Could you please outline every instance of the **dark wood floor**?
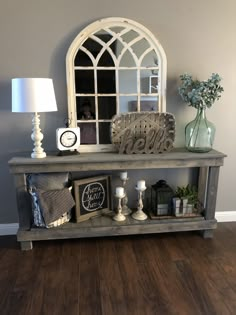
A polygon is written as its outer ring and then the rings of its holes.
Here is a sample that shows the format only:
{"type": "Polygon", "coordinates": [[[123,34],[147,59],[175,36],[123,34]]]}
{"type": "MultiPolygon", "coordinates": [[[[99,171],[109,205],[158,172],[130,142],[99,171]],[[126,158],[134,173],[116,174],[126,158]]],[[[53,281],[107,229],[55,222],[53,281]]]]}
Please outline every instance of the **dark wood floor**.
{"type": "Polygon", "coordinates": [[[74,240],[35,242],[33,251],[22,252],[14,237],[0,237],[0,315],[5,315],[69,314],[92,315],[96,314],[113,315],[178,314],[182,315],[203,314],[217,314],[221,315],[236,314],[236,223],[220,223],[212,239],[203,239],[196,233],[189,232],[185,233],[163,234],[140,236],[74,240]]]}

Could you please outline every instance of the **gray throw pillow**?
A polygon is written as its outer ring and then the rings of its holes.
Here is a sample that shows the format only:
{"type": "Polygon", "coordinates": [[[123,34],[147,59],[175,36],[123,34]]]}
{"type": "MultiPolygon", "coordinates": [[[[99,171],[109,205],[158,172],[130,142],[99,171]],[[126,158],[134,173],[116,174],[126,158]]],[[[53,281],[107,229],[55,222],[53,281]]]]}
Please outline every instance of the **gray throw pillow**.
{"type": "Polygon", "coordinates": [[[49,190],[62,189],[69,186],[69,180],[70,180],[68,171],[63,173],[49,173],[29,174],[27,177],[27,183],[28,187],[32,187],[38,189],[45,190],[49,190]]]}
{"type": "Polygon", "coordinates": [[[46,225],[48,225],[53,222],[57,220],[63,215],[68,212],[74,207],[75,203],[71,193],[69,189],[67,188],[62,188],[64,189],[56,190],[51,190],[45,191],[38,189],[37,188],[36,193],[38,200],[39,206],[46,225]]]}
{"type": "Polygon", "coordinates": [[[39,202],[37,190],[49,191],[52,190],[60,190],[65,188],[66,187],[70,186],[70,173],[66,172],[62,172],[64,173],[48,173],[28,174],[27,177],[27,187],[29,192],[31,196],[32,209],[33,221],[34,225],[38,226],[39,227],[45,227],[48,225],[44,221],[42,210],[40,206],[40,202],[39,202]]]}

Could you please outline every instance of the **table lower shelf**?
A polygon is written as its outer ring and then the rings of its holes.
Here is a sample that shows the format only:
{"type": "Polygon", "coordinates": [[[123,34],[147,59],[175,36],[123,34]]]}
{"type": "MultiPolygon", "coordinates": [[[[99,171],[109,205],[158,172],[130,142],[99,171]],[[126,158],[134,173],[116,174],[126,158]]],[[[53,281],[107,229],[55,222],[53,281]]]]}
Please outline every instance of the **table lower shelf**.
{"type": "Polygon", "coordinates": [[[158,220],[154,220],[148,219],[144,221],[138,221],[128,217],[124,222],[117,222],[108,216],[103,216],[90,219],[84,222],[78,223],[74,223],[70,222],[62,225],[61,226],[48,229],[42,228],[32,228],[29,230],[25,230],[19,229],[17,236],[18,241],[22,242],[44,240],[76,238],[82,238],[125,235],[146,234],[183,231],[204,230],[214,230],[217,226],[217,221],[214,219],[206,221],[204,217],[186,218],[178,218],[158,220]]]}

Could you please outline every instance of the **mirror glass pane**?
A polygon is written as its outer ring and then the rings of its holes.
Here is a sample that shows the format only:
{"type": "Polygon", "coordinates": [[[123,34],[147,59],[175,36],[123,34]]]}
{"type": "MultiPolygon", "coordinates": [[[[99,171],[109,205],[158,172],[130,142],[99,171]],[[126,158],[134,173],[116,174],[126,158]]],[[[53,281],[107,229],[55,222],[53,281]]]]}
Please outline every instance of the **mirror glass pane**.
{"type": "Polygon", "coordinates": [[[110,54],[106,49],[99,59],[98,64],[98,66],[107,66],[105,67],[113,66],[114,68],[114,62],[111,55],[110,54]]]}
{"type": "Polygon", "coordinates": [[[154,93],[158,93],[159,91],[158,81],[158,77],[157,75],[153,75],[149,77],[149,93],[154,94],[154,93]]]}
{"type": "Polygon", "coordinates": [[[158,109],[158,98],[157,96],[151,97],[153,96],[148,97],[144,96],[146,97],[141,97],[140,104],[141,111],[157,111],[158,109]]]}
{"type": "Polygon", "coordinates": [[[148,42],[145,38],[140,39],[138,42],[137,42],[132,45],[132,48],[134,52],[138,57],[139,58],[150,46],[148,42]]]}
{"type": "Polygon", "coordinates": [[[100,39],[105,43],[107,43],[113,36],[110,34],[105,30],[102,29],[98,31],[99,32],[94,33],[94,36],[100,39]]]}
{"type": "Polygon", "coordinates": [[[75,89],[77,94],[80,93],[93,93],[95,92],[94,87],[94,71],[92,70],[75,70],[75,89]]]}
{"type": "Polygon", "coordinates": [[[148,70],[140,70],[140,92],[143,93],[148,94],[149,92],[149,83],[150,71],[148,70]]]}
{"type": "Polygon", "coordinates": [[[148,53],[144,55],[141,63],[141,66],[144,67],[154,68],[154,69],[158,67],[158,58],[156,52],[154,50],[150,50],[152,51],[146,52],[148,53]]]}
{"type": "Polygon", "coordinates": [[[132,30],[127,31],[129,32],[124,33],[121,37],[124,42],[129,43],[134,39],[138,37],[139,35],[136,31],[132,30]]]}
{"type": "Polygon", "coordinates": [[[119,69],[119,93],[137,93],[137,70],[125,70],[121,69],[120,71],[119,69]]]}
{"type": "Polygon", "coordinates": [[[91,120],[96,118],[95,113],[95,98],[93,97],[76,97],[77,116],[77,120],[91,120]]]}
{"type": "Polygon", "coordinates": [[[108,97],[104,96],[106,97],[98,97],[98,118],[99,120],[104,119],[111,119],[116,113],[116,97],[110,96],[112,97],[108,97]]]}
{"type": "Polygon", "coordinates": [[[113,70],[98,70],[97,73],[97,89],[98,93],[114,93],[116,92],[115,79],[115,71],[113,70]]]}
{"type": "Polygon", "coordinates": [[[99,143],[102,144],[111,144],[111,138],[110,133],[111,135],[110,128],[110,122],[100,122],[99,125],[99,143]]]}
{"type": "Polygon", "coordinates": [[[152,75],[152,70],[148,69],[146,70],[141,70],[140,73],[140,89],[141,93],[147,94],[152,93],[158,93],[158,76],[156,75],[152,75]]]}
{"type": "Polygon", "coordinates": [[[124,27],[116,26],[110,27],[110,29],[115,33],[119,33],[123,31],[124,27]]]}
{"type": "MultiPolygon", "coordinates": [[[[158,107],[157,98],[158,97],[148,97],[144,96],[146,97],[141,97],[140,104],[140,111],[156,111],[158,107]]],[[[130,100],[128,105],[129,111],[138,111],[138,101],[133,98],[134,99],[130,100]]]]}
{"type": "Polygon", "coordinates": [[[134,109],[133,102],[134,100],[137,104],[137,96],[120,96],[119,99],[120,110],[118,111],[121,113],[133,111],[137,111],[134,109]]]}
{"type": "Polygon", "coordinates": [[[91,66],[93,65],[91,60],[89,56],[84,52],[80,49],[79,49],[76,55],[74,63],[75,66],[91,66]]]}
{"type": "Polygon", "coordinates": [[[102,47],[103,46],[93,39],[89,38],[83,43],[83,47],[87,49],[87,50],[91,52],[94,57],[95,58],[96,58],[102,47]]]}
{"type": "Polygon", "coordinates": [[[96,123],[92,122],[88,123],[88,122],[85,123],[82,122],[78,123],[78,125],[80,128],[80,136],[81,144],[96,144],[96,123]]]}
{"type": "Polygon", "coordinates": [[[124,43],[119,39],[117,39],[116,44],[116,55],[117,59],[121,58],[122,56],[120,55],[124,53],[123,52],[125,48],[124,43]]]}
{"type": "Polygon", "coordinates": [[[129,50],[126,50],[123,54],[121,58],[119,66],[122,67],[134,67],[136,66],[136,62],[135,62],[134,58],[129,50]]]}

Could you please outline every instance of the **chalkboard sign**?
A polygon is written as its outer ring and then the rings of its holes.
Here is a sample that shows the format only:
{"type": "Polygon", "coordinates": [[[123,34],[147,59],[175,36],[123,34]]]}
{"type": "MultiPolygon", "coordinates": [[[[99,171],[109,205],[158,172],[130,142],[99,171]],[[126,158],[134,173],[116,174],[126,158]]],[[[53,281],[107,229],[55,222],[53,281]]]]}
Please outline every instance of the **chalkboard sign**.
{"type": "Polygon", "coordinates": [[[111,176],[98,176],[91,178],[83,179],[74,181],[74,190],[76,206],[76,222],[84,221],[88,219],[93,216],[96,216],[103,213],[111,210],[111,193],[110,188],[111,176]]]}

